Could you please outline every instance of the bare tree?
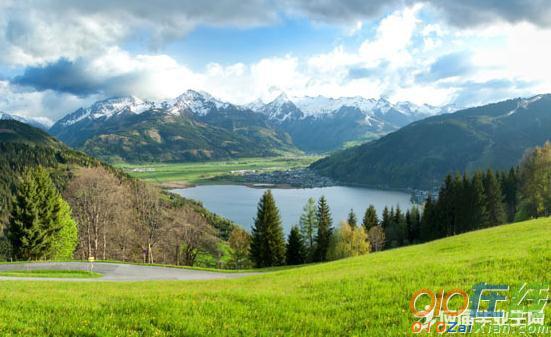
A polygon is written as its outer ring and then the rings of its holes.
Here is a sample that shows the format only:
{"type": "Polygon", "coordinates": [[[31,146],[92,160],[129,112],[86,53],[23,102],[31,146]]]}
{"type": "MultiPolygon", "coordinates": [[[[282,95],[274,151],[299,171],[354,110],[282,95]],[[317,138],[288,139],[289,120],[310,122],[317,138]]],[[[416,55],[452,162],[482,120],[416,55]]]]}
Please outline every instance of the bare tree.
{"type": "Polygon", "coordinates": [[[220,240],[216,234],[216,230],[206,222],[203,216],[190,209],[184,208],[175,208],[168,210],[166,218],[167,224],[166,237],[165,243],[168,243],[171,248],[167,248],[173,251],[173,263],[193,266],[198,255],[201,252],[207,253],[216,256],[218,252],[218,244],[220,240]]]}
{"type": "Polygon", "coordinates": [[[249,258],[250,252],[251,235],[247,232],[239,227],[235,227],[232,231],[229,238],[228,242],[231,249],[231,259],[230,263],[232,267],[236,269],[247,268],[251,266],[251,262],[249,258]]]}
{"type": "Polygon", "coordinates": [[[136,218],[136,229],[141,245],[144,263],[154,263],[154,259],[153,250],[160,239],[164,229],[163,212],[163,208],[161,200],[161,193],[159,189],[149,184],[138,181],[133,181],[130,183],[131,191],[131,199],[136,218]]]}
{"type": "Polygon", "coordinates": [[[82,168],[78,170],[75,177],[68,185],[64,193],[73,210],[73,215],[78,222],[80,242],[79,247],[79,252],[82,257],[87,258],[91,257],[107,259],[111,232],[114,224],[121,224],[125,222],[125,214],[128,207],[123,194],[123,188],[120,181],[105,169],[98,167],[96,168],[82,168]]]}
{"type": "Polygon", "coordinates": [[[372,250],[375,251],[380,251],[384,248],[385,240],[385,236],[384,229],[379,225],[371,227],[368,233],[368,240],[370,241],[372,250]]]}

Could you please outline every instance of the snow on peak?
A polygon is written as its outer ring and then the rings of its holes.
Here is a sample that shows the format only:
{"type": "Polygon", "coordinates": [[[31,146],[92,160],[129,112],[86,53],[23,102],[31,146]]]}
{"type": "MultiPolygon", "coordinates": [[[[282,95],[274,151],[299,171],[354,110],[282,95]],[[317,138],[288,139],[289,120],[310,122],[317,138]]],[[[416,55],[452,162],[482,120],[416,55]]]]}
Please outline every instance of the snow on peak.
{"type": "Polygon", "coordinates": [[[64,126],[69,126],[85,119],[96,119],[103,118],[107,119],[124,112],[139,114],[155,107],[154,102],[144,101],[134,96],[123,96],[121,97],[113,97],[99,101],[86,108],[79,109],[62,120],[61,124],[64,126]]]}
{"type": "Polygon", "coordinates": [[[518,99],[517,107],[506,114],[506,116],[510,116],[516,113],[520,109],[527,109],[531,104],[540,100],[545,95],[538,95],[528,98],[522,98],[518,99]]]}
{"type": "Polygon", "coordinates": [[[192,90],[190,89],[185,92],[176,98],[175,99],[163,102],[163,106],[167,107],[169,112],[177,115],[183,111],[188,110],[195,114],[203,116],[209,113],[210,110],[214,108],[218,109],[230,105],[217,99],[205,92],[192,90]]]}

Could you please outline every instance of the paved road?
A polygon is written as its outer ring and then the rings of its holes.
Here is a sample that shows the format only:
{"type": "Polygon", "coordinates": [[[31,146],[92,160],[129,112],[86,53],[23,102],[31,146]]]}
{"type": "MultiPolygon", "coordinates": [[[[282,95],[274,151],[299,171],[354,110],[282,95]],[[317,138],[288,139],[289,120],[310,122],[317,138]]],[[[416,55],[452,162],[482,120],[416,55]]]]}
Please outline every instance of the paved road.
{"type": "MultiPolygon", "coordinates": [[[[134,281],[161,280],[202,280],[239,278],[256,274],[257,273],[224,273],[167,267],[149,266],[109,263],[94,263],[93,271],[104,275],[100,278],[86,278],[82,279],[74,278],[40,278],[18,277],[0,277],[0,281],[5,280],[30,280],[53,281],[134,281]]],[[[19,270],[90,270],[90,264],[85,262],[47,262],[43,263],[7,264],[0,264],[0,271],[19,270]]]]}

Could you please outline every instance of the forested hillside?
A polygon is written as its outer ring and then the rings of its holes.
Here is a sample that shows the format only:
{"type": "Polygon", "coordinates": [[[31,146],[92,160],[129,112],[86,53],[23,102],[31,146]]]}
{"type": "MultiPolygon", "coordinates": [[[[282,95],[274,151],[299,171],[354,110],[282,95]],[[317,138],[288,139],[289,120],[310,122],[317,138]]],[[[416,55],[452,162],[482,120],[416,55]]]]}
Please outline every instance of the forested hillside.
{"type": "Polygon", "coordinates": [[[518,163],[527,149],[542,145],[551,138],[551,95],[540,95],[527,99],[514,99],[429,118],[415,122],[395,132],[374,141],[342,151],[314,163],[311,167],[318,172],[345,183],[398,188],[421,188],[430,189],[438,187],[440,181],[450,172],[472,172],[478,169],[508,169],[518,163]]]}
{"type": "MultiPolygon", "coordinates": [[[[10,214],[15,207],[28,208],[46,202],[45,197],[35,197],[26,186],[44,186],[49,180],[68,202],[79,229],[79,243],[75,257],[84,258],[91,256],[139,261],[183,263],[179,256],[174,256],[174,250],[168,239],[187,234],[196,245],[193,252],[196,256],[203,245],[210,247],[213,256],[218,254],[218,245],[227,240],[235,225],[229,221],[208,211],[199,203],[166,193],[152,186],[129,177],[121,171],[84,154],[70,149],[43,131],[16,121],[0,121],[0,169],[3,173],[0,178],[0,257],[13,259],[14,250],[6,246],[8,234],[16,216],[24,216],[18,212],[10,214]],[[209,241],[197,233],[208,233],[209,241]],[[93,222],[90,214],[92,210],[96,212],[93,222]],[[138,222],[140,208],[144,213],[138,222]],[[142,227],[133,227],[133,224],[142,224],[142,227]],[[93,253],[88,247],[95,246],[93,253]]],[[[52,198],[59,198],[53,193],[52,198]]],[[[47,218],[47,214],[40,217],[47,218]]]]}

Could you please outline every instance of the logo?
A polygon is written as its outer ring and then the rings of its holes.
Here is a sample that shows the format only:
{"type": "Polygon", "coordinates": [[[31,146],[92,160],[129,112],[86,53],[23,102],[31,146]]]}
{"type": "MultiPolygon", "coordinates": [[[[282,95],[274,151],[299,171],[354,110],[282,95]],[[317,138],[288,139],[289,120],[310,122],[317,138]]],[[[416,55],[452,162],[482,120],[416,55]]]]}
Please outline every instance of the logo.
{"type": "Polygon", "coordinates": [[[515,288],[504,284],[477,283],[470,290],[471,295],[462,289],[438,290],[434,291],[426,288],[420,289],[414,292],[409,302],[409,308],[416,320],[411,326],[411,330],[414,334],[427,333],[479,333],[501,333],[506,334],[513,333],[550,334],[550,327],[544,325],[545,317],[544,309],[549,299],[549,284],[523,284],[515,288]]]}

